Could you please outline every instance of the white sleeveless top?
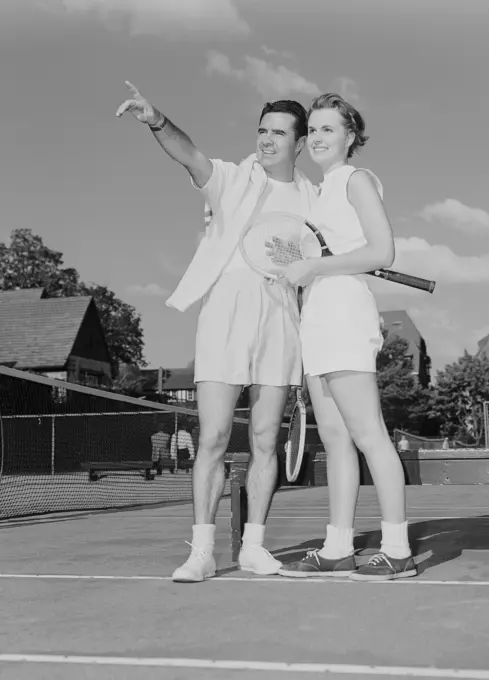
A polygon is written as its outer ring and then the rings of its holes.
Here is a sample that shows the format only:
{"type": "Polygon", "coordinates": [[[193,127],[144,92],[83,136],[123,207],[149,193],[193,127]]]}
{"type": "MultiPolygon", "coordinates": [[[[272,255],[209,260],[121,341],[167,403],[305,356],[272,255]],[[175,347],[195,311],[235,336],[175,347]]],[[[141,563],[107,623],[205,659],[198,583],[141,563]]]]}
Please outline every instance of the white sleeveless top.
{"type": "MultiPolygon", "coordinates": [[[[375,373],[377,354],[383,343],[378,310],[375,299],[368,285],[369,276],[364,274],[319,276],[314,279],[311,285],[306,287],[302,310],[301,325],[301,340],[303,351],[303,361],[305,373],[311,375],[321,375],[337,371],[349,370],[375,373]]],[[[367,242],[359,219],[355,210],[348,200],[347,191],[348,180],[356,169],[346,164],[327,174],[320,186],[321,192],[310,217],[324,237],[326,242],[333,254],[344,254],[364,246],[367,242]]],[[[372,177],[382,197],[382,186],[375,176],[367,170],[372,177]]]]}
{"type": "MultiPolygon", "coordinates": [[[[362,247],[367,244],[360,221],[354,208],[348,200],[347,191],[348,180],[356,169],[348,164],[335,169],[326,175],[320,185],[320,194],[311,214],[312,221],[321,232],[330,250],[335,254],[343,254],[362,247]]],[[[370,170],[365,170],[373,179],[382,198],[383,188],[378,178],[370,170]]]]}

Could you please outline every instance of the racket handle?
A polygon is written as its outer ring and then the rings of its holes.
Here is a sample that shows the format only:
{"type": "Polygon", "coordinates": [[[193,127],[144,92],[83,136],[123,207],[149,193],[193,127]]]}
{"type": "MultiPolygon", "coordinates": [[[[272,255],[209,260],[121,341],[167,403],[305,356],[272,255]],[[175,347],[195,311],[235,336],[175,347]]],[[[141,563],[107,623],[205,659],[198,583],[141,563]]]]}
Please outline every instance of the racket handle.
{"type": "Polygon", "coordinates": [[[418,277],[393,271],[391,270],[380,269],[367,273],[378,278],[404,285],[419,289],[424,290],[430,293],[433,293],[436,283],[437,282],[428,280],[418,277]]]}

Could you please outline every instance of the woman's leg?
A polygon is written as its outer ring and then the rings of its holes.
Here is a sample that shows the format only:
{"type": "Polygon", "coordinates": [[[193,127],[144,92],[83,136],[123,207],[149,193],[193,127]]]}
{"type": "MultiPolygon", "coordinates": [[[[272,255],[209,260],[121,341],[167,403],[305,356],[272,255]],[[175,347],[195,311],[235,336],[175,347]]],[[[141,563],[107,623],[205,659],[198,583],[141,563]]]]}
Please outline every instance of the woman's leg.
{"type": "Polygon", "coordinates": [[[405,504],[405,482],[402,464],[388,433],[382,416],[379,393],[375,373],[343,371],[326,375],[329,388],[334,400],[357,447],[365,456],[377,491],[382,517],[382,541],[381,550],[390,560],[387,566],[380,562],[370,568],[371,578],[394,578],[416,574],[414,563],[410,557],[411,553],[408,540],[405,504]]]}
{"type": "Polygon", "coordinates": [[[359,489],[359,465],[357,451],[340,412],[333,399],[326,380],[325,376],[308,376],[307,381],[310,396],[318,428],[318,433],[327,455],[328,490],[329,494],[329,522],[327,539],[322,553],[325,558],[342,557],[352,553],[352,537],[355,512],[359,489]],[[345,536],[343,543],[332,537],[339,531],[346,532],[351,536],[351,540],[345,536]]]}
{"type": "Polygon", "coordinates": [[[342,577],[349,576],[356,568],[355,560],[353,556],[353,524],[359,489],[359,470],[358,453],[339,410],[333,399],[324,376],[308,376],[307,383],[318,427],[318,432],[327,454],[327,461],[330,519],[326,529],[326,539],[322,549],[318,551],[311,551],[301,560],[284,566],[279,572],[283,576],[303,578],[321,576],[342,577]]]}
{"type": "Polygon", "coordinates": [[[405,485],[403,468],[398,455],[386,429],[381,410],[380,400],[375,373],[342,371],[329,374],[326,377],[330,391],[352,438],[358,448],[365,455],[378,495],[383,521],[398,524],[405,521],[405,485]]]}

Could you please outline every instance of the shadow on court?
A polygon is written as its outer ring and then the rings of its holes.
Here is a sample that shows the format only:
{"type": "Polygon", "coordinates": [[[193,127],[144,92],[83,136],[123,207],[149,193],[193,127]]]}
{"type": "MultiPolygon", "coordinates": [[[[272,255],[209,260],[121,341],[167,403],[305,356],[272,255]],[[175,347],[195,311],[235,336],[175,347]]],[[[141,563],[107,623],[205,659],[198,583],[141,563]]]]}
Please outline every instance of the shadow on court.
{"type": "MultiPolygon", "coordinates": [[[[431,568],[460,558],[465,551],[486,551],[487,577],[489,577],[489,515],[479,517],[439,519],[424,521],[413,521],[409,528],[409,536],[411,548],[414,555],[422,558],[417,561],[420,575],[431,568]],[[431,556],[424,556],[429,552],[431,556]]],[[[378,551],[381,540],[381,530],[373,530],[360,533],[355,539],[355,551],[358,556],[369,555],[378,551]]],[[[320,549],[323,545],[324,537],[319,537],[275,552],[279,553],[281,560],[286,563],[298,559],[304,555],[304,551],[312,549],[320,549]]]]}

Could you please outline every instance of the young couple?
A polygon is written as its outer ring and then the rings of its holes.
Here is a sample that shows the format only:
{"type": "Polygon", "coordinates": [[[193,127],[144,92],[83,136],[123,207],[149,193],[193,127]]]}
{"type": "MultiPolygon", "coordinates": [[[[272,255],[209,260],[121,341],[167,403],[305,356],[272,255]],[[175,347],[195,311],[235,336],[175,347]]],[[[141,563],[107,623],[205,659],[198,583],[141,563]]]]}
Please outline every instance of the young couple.
{"type": "Polygon", "coordinates": [[[183,312],[197,300],[202,302],[197,331],[195,366],[200,427],[199,446],[193,473],[194,523],[190,557],[172,574],[175,582],[199,582],[216,575],[213,553],[216,511],[225,486],[224,457],[230,435],[235,404],[244,385],[250,387],[250,447],[252,452],[247,477],[249,511],[239,558],[239,568],[261,575],[278,574],[290,577],[346,577],[363,580],[402,578],[417,574],[408,541],[403,467],[384,425],[376,379],[376,356],[382,345],[378,309],[362,273],[391,265],[394,258],[393,236],[382,202],[380,181],[369,171],[356,169],[348,163],[355,151],[366,143],[364,120],[355,108],[334,93],[315,98],[308,112],[296,101],[279,101],[265,105],[259,119],[255,153],[237,164],[206,157],[185,133],[146,100],[133,85],[126,83],[132,96],[119,107],[118,116],[128,111],[149,128],[165,152],[187,170],[195,187],[202,193],[213,215],[194,258],[167,304],[183,312]],[[277,479],[276,443],[290,386],[300,384],[302,359],[321,440],[327,453],[330,514],[323,548],[308,552],[300,561],[282,565],[263,547],[265,525],[277,479]],[[294,262],[287,266],[283,275],[288,286],[270,285],[246,265],[238,247],[240,232],[259,216],[276,210],[300,214],[317,225],[335,256],[294,262]],[[380,551],[357,569],[353,550],[354,520],[359,490],[359,464],[356,447],[364,453],[375,484],[382,514],[380,551]],[[325,176],[318,191],[294,164],[305,145],[325,176]],[[299,320],[295,287],[304,287],[302,314],[299,320]]]}

